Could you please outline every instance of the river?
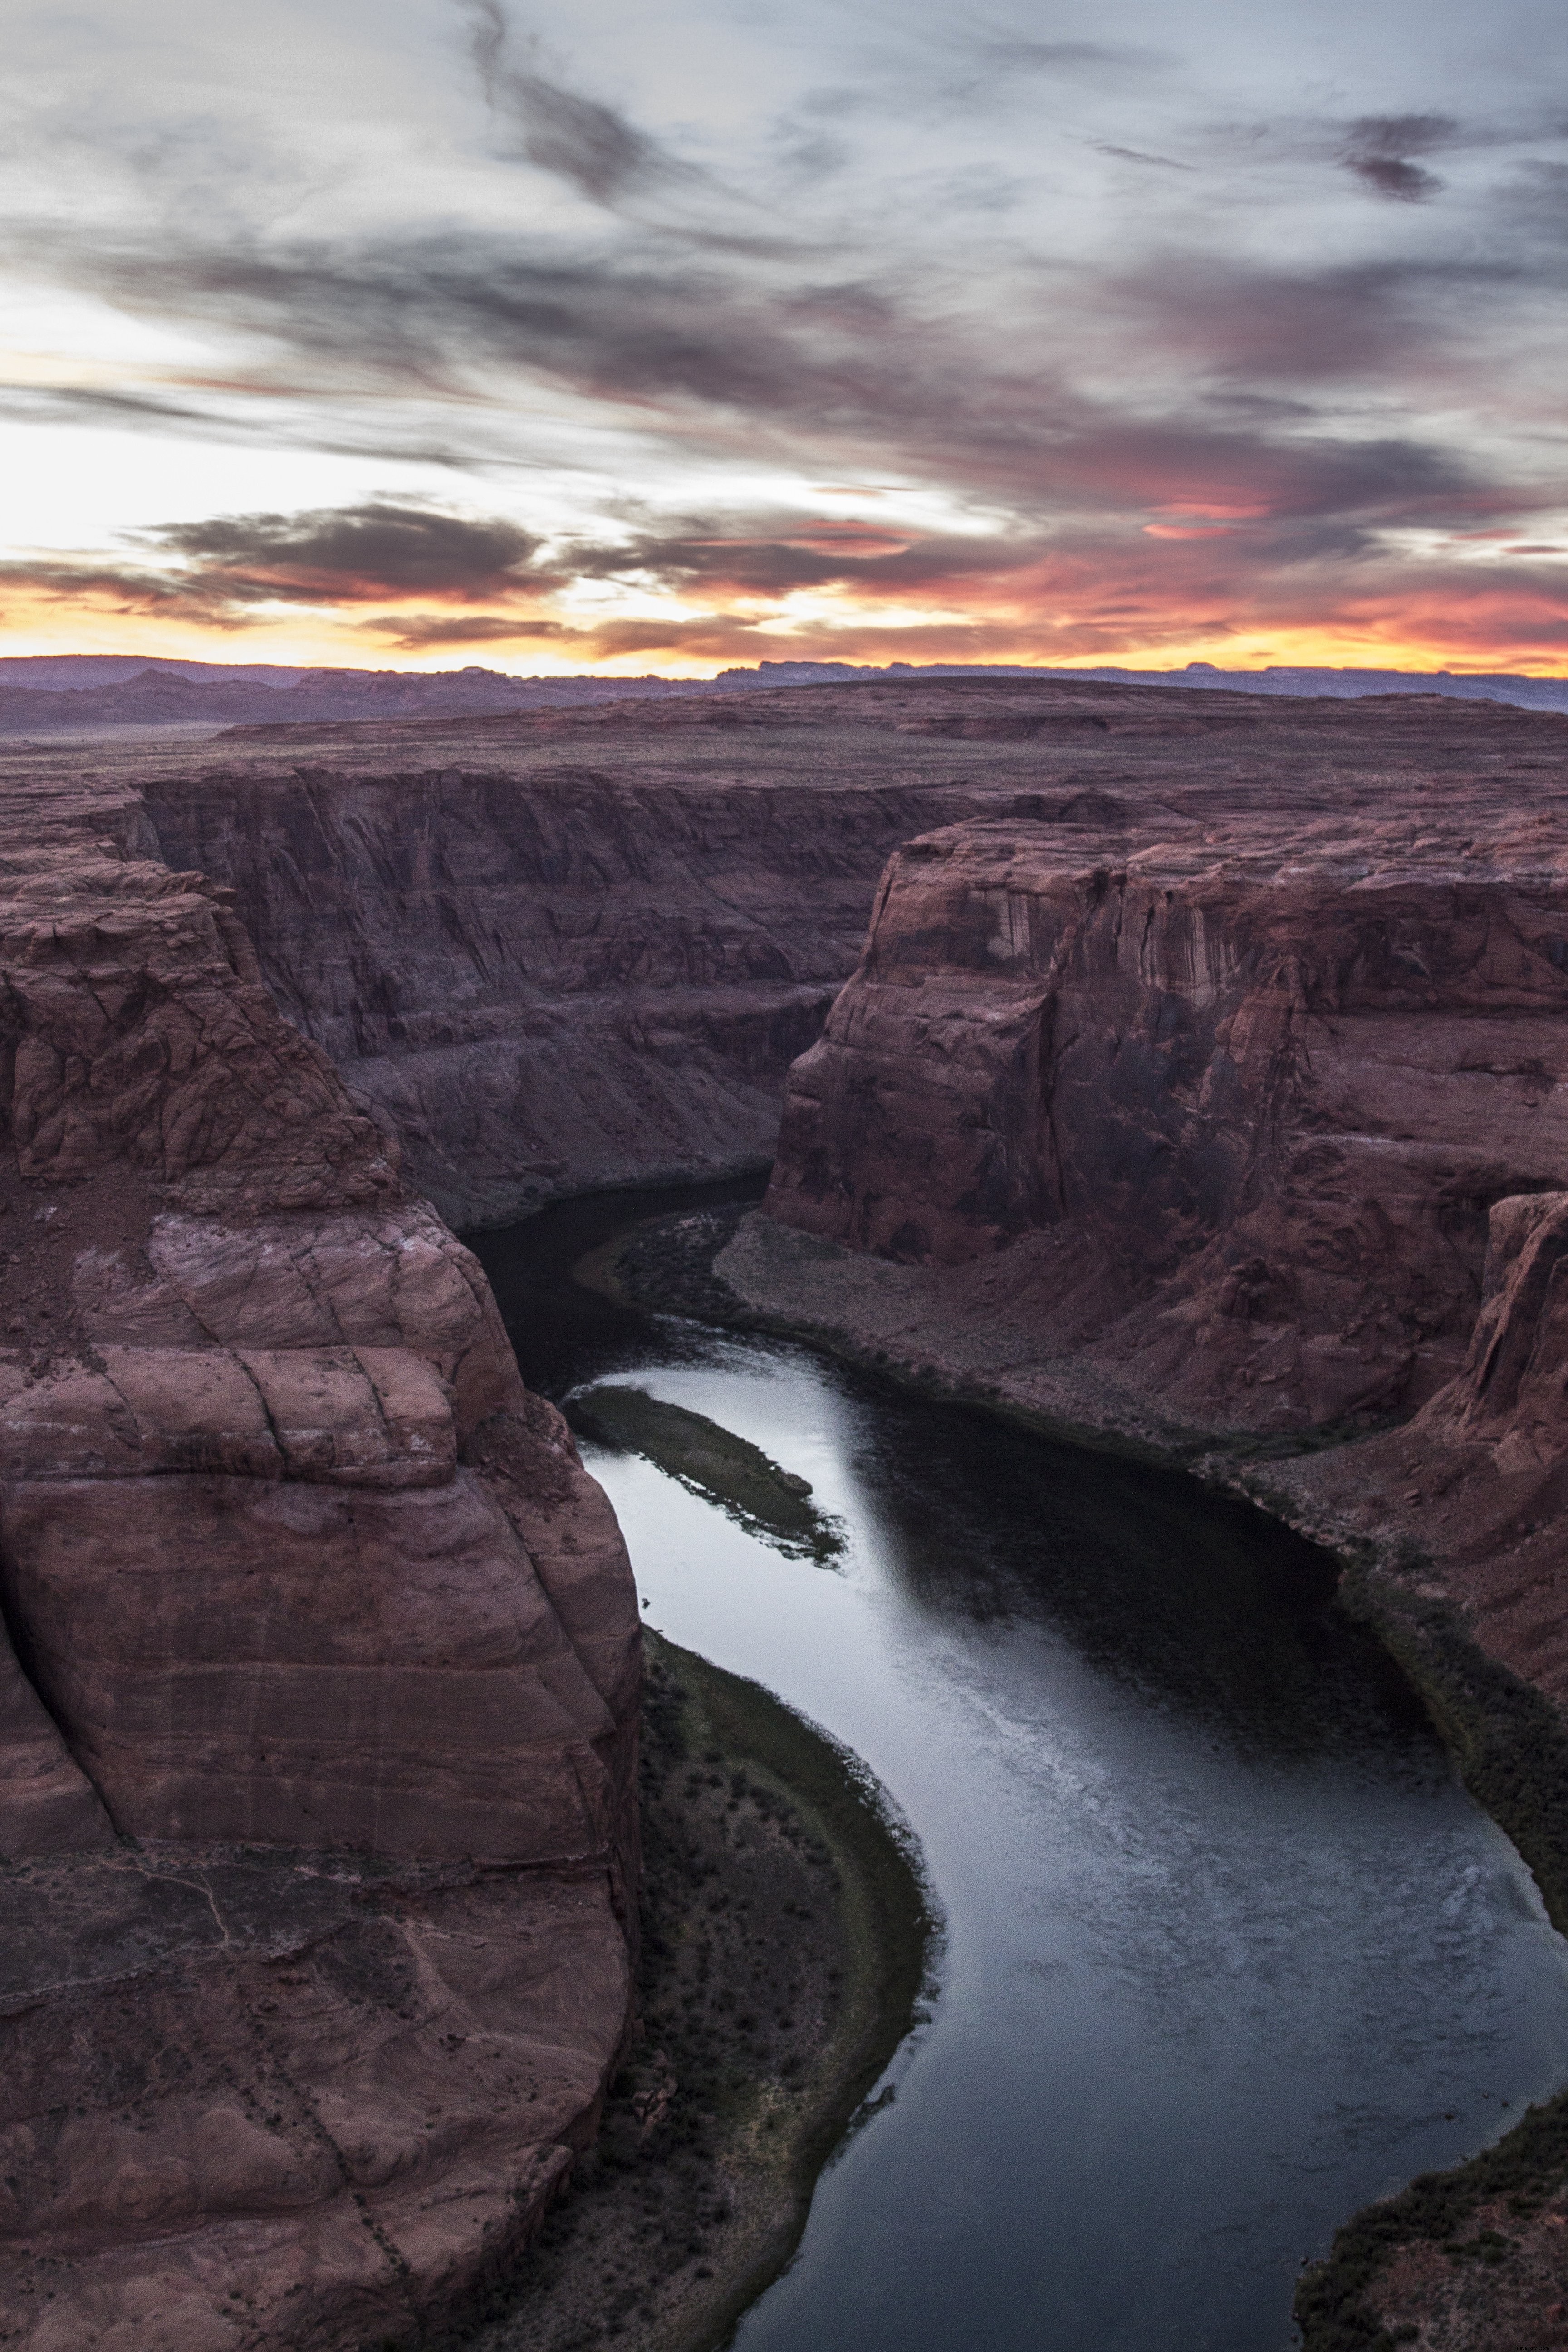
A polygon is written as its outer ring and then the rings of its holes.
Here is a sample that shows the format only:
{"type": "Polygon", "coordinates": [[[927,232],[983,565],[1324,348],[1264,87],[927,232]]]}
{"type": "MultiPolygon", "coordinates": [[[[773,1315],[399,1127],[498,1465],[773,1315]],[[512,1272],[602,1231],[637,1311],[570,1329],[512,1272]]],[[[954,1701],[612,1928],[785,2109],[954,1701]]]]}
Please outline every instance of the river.
{"type": "Polygon", "coordinates": [[[1447,1756],[1384,1654],[1333,1610],[1327,1558],[1268,1521],[1168,1475],[1045,1442],[968,1411],[919,1400],[788,1342],[621,1310],[569,1279],[580,1255],[637,1218],[719,1197],[711,1191],[598,1197],[476,1239],[530,1384],[560,1400],[588,1381],[626,1381],[710,1416],[807,1479],[847,1538],[832,1562],[786,1556],[640,1457],[584,1445],[620,1517],[651,1625],[777,1694],[864,1757],[917,1833],[946,1927],[932,2010],[890,2066],[879,2104],[822,2176],[797,2259],[741,2323],[738,2352],[1284,2352],[1296,2273],[1363,2202],[1475,2152],[1568,2078],[1568,1954],[1512,1846],[1464,1792],[1447,1756]]]}

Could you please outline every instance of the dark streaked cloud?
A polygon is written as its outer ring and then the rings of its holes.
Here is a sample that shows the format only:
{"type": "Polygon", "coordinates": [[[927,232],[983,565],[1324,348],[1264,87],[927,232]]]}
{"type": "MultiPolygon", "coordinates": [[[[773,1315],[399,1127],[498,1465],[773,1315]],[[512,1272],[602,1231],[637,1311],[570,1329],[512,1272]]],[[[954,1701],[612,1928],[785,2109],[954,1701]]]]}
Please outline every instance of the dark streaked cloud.
{"type": "Polygon", "coordinates": [[[1425,114],[1363,118],[1352,124],[1342,159],[1346,167],[1375,194],[1394,201],[1411,203],[1424,202],[1439,194],[1445,184],[1437,175],[1413,162],[1411,157],[1454,144],[1459,133],[1459,123],[1446,115],[1425,114]]]}
{"type": "Polygon", "coordinates": [[[659,181],[689,176],[685,169],[616,110],[561,85],[511,58],[511,26],[498,0],[467,0],[472,53],[487,98],[495,112],[517,132],[523,155],[536,166],[562,177],[593,202],[605,205],[659,181]]]}
{"type": "Polygon", "coordinates": [[[1007,71],[1028,70],[1049,73],[1066,69],[1119,68],[1142,60],[1137,52],[1100,42],[1064,40],[1042,40],[992,33],[981,35],[974,44],[975,51],[993,64],[1007,71]]]}
{"type": "MultiPolygon", "coordinates": [[[[415,596],[440,596],[458,605],[516,593],[536,597],[558,585],[559,574],[533,563],[540,542],[509,520],[471,519],[426,507],[373,501],[347,509],[226,517],[163,526],[141,534],[146,554],[118,564],[65,556],[0,563],[0,581],[49,597],[108,603],[124,612],[193,618],[223,626],[244,625],[256,608],[281,604],[351,608],[415,596]]],[[[528,633],[521,614],[511,633],[528,633]]]]}
{"type": "MultiPolygon", "coordinates": [[[[5,578],[7,595],[230,629],[328,613],[407,652],[514,638],[695,656],[766,628],[1033,629],[1042,647],[1116,650],[1344,612],[1384,630],[1401,604],[1447,627],[1434,596],[1551,643],[1551,559],[1507,560],[1479,538],[1516,529],[1554,547],[1564,521],[1556,431],[1568,121],[1538,66],[1482,83],[1452,64],[1472,20],[1458,0],[1424,0],[1433,37],[1394,42],[1357,0],[1285,0],[1264,32],[1239,11],[1174,49],[1153,0],[1054,0],[1048,23],[1016,0],[955,15],[928,0],[847,14],[821,0],[783,13],[692,0],[653,15],[598,0],[387,0],[373,41],[358,0],[313,18],[285,83],[245,89],[293,0],[258,0],[219,38],[191,19],[177,82],[142,48],[167,0],[121,17],[102,0],[77,0],[117,63],[88,79],[64,34],[27,141],[0,160],[33,194],[0,212],[0,259],[59,310],[0,403],[19,440],[100,446],[117,504],[97,536],[35,501],[5,578]],[[206,508],[179,476],[180,452],[209,442],[206,508]],[[127,315],[117,367],[92,341],[127,315]],[[144,457],[164,486],[132,503],[144,457]]],[[[1507,24],[1545,21],[1544,0],[1498,0],[1507,24]]]]}
{"type": "Polygon", "coordinates": [[[372,500],[355,508],[295,515],[258,514],[164,526],[151,535],[157,545],[185,567],[187,578],[208,593],[237,604],[270,601],[364,603],[406,594],[438,593],[462,600],[482,600],[521,586],[540,542],[510,521],[473,519],[426,507],[372,500]]]}
{"type": "Polygon", "coordinates": [[[361,632],[389,640],[397,650],[421,652],[438,647],[580,636],[581,633],[555,621],[487,614],[445,614],[438,613],[397,614],[354,624],[361,632]]]}
{"type": "Polygon", "coordinates": [[[1234,395],[1284,382],[1321,400],[1354,382],[1384,392],[1416,353],[1433,369],[1454,336],[1443,302],[1498,272],[1436,272],[1422,264],[1310,273],[1181,258],[1103,284],[1100,316],[1186,381],[1183,400],[1154,404],[1077,389],[1051,364],[1049,290],[1030,312],[1014,308],[993,339],[923,304],[918,285],[765,279],[711,261],[594,254],[542,262],[491,234],[405,244],[85,254],[71,263],[79,282],[158,313],[239,325],[277,343],[286,381],[315,370],[322,389],[460,393],[479,375],[527,375],[590,403],[614,403],[676,444],[742,452],[742,434],[762,428],[813,461],[888,465],[972,492],[1003,494],[1027,515],[1044,499],[1117,512],[1200,497],[1300,511],[1465,511],[1470,500],[1506,508],[1517,485],[1489,484],[1465,451],[1409,436],[1347,436],[1300,398],[1279,426],[1264,404],[1247,415],[1234,395]]]}
{"type": "Polygon", "coordinates": [[[1171,158],[1106,142],[1095,142],[1096,151],[1112,158],[1162,169],[1192,173],[1195,166],[1171,158]]]}

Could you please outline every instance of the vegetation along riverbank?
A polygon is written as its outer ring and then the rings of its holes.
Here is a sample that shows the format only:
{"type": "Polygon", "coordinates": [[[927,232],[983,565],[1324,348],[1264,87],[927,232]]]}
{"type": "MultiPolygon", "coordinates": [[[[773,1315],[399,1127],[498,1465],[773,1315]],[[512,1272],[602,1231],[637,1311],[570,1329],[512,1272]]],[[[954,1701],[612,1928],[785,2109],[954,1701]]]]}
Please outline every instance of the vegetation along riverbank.
{"type": "Polygon", "coordinates": [[[649,1633],[640,1779],[645,1865],[638,2035],[607,2101],[603,2132],[521,2266],[458,2331],[431,2341],[472,2352],[563,2352],[624,2340],[642,2352],[708,2352],[787,2261],[801,2235],[815,2179],[919,2014],[931,1961],[935,1927],[910,1844],[854,1759],[767,1693],[649,1633]]]}

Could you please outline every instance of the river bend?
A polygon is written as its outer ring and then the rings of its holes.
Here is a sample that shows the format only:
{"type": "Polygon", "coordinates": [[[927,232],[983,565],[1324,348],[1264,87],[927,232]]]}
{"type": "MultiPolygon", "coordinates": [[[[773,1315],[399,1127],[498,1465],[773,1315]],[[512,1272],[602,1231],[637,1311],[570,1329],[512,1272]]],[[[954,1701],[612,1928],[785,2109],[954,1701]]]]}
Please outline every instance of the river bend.
{"type": "Polygon", "coordinates": [[[626,1381],[710,1417],[806,1480],[846,1538],[829,1562],[786,1555],[640,1456],[584,1445],[621,1519],[650,1624],[779,1695],[865,1758],[917,1832],[946,1926],[936,2001],[889,2071],[880,2103],[823,2176],[795,2263],[741,2323],[741,2352],[1284,2352],[1296,2273],[1363,2202],[1473,2153],[1568,2078],[1568,1958],[1514,1849],[1467,1796],[1445,1752],[1383,1653],[1335,1612],[1325,1557],[1263,1518],[1172,1476],[1048,1444],[970,1412],[917,1400],[786,1342],[623,1311],[570,1281],[570,1266],[622,1225],[714,1192],[580,1201],[477,1241],[530,1384],[560,1400],[588,1381],[626,1381]]]}

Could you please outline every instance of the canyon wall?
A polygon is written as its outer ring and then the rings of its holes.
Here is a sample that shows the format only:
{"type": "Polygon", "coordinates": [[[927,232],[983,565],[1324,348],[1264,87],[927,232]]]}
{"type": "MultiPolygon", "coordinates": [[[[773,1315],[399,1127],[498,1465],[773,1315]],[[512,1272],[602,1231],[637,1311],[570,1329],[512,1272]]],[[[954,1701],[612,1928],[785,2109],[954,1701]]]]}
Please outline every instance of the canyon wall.
{"type": "Polygon", "coordinates": [[[814,1040],[858,955],[878,875],[898,843],[963,818],[1016,815],[1058,823],[1080,841],[1130,815],[1175,825],[1240,822],[1270,800],[1373,818],[1385,795],[1552,758],[1562,722],[1529,714],[1408,697],[1353,704],[1026,680],[925,680],[815,687],[457,722],[238,730],[199,751],[139,756],[136,790],[159,856],[228,886],[276,999],[402,1144],[412,1180],[458,1225],[504,1222],[553,1197],[607,1185],[722,1174],[771,1159],[787,1067],[814,1040]]]}
{"type": "Polygon", "coordinates": [[[1,1938],[0,2342],[47,2352],[158,2343],[161,2352],[216,2352],[280,2340],[348,2348],[422,2323],[516,2247],[586,2141],[630,2017],[639,1633],[630,1570],[614,1518],[554,1410],[525,1391],[479,1265],[400,1177],[395,1147],[350,1098],[323,1051],[279,1015],[227,890],[138,855],[150,831],[133,793],[34,786],[0,800],[0,1251],[6,1261],[0,1381],[0,1847],[11,1880],[1,1938]]]}
{"type": "Polygon", "coordinates": [[[965,825],[917,841],[892,861],[861,967],[792,1077],[769,1211],[801,1229],[897,1258],[956,1265],[1033,1234],[1051,1245],[1029,1259],[1042,1309],[1094,1328],[1090,1349],[1199,1424],[1286,1432],[1420,1403],[1459,1368],[1477,1315],[1492,1203],[1560,1184],[1568,1160],[1568,873],[1538,854],[1520,866],[1491,842],[1429,837],[1418,852],[1383,828],[1307,827],[1277,845],[1066,841],[1048,826],[965,825]]]}
{"type": "MultiPolygon", "coordinates": [[[[645,734],[601,746],[595,765],[564,763],[539,722],[525,743],[436,745],[463,763],[391,772],[309,756],[286,775],[226,768],[148,782],[144,802],[163,855],[231,885],[278,1001],[399,1138],[416,1181],[457,1223],[501,1223],[558,1195],[621,1183],[729,1173],[771,1159],[785,1071],[814,1037],[861,943],[868,896],[889,846],[906,832],[963,810],[976,795],[945,787],[851,776],[734,775],[732,752],[715,774],[652,772],[645,734]]],[[[712,726],[700,745],[704,767],[733,731],[712,726]]]]}
{"type": "Polygon", "coordinates": [[[1562,1406],[1568,764],[1560,719],[1409,696],[1361,705],[994,679],[883,683],[473,721],[241,730],[217,745],[0,753],[0,1865],[3,1869],[0,2341],[37,2352],[250,2352],[270,2341],[347,2347],[413,2332],[517,2246],[588,2137],[628,2021],[637,1632],[625,1551],[558,1416],[522,1390],[482,1276],[439,1217],[493,1222],[588,1186],[721,1172],[767,1158],[795,1061],[770,1207],[727,1251],[721,1269],[752,1304],[1068,1429],[1228,1464],[1262,1458],[1301,1523],[1409,1537],[1423,1591],[1455,1597],[1495,1654],[1565,1697],[1562,1406]]]}
{"type": "Polygon", "coordinates": [[[555,1413],[522,1390],[479,1270],[440,1220],[498,1221],[588,1186],[718,1173],[767,1158],[794,1061],[769,1215],[749,1221],[720,1269],[753,1307],[1060,1428],[1271,1480],[1268,1501],[1336,1540],[1362,1530],[1517,1672],[1568,1701],[1564,1424],[1568,754],[1562,719],[1472,703],[1306,701],[1025,680],[933,679],[468,721],[241,730],[219,744],[0,750],[0,2343],[33,2352],[251,2352],[280,2341],[334,2350],[413,2335],[517,2248],[588,2139],[629,2021],[637,1633],[620,1538],[555,1413]]]}
{"type": "Polygon", "coordinates": [[[721,1265],[752,1307],[812,1323],[872,1356],[1023,1407],[1060,1428],[1216,1465],[1267,1460],[1274,1503],[1333,1540],[1363,1535],[1410,1562],[1426,1595],[1455,1601],[1482,1645],[1554,1696],[1568,1699],[1568,1599],[1562,1538],[1568,1487],[1563,1302],[1568,1129],[1568,741],[1550,719],[1508,759],[1478,730],[1467,744],[1415,711],[1405,725],[1436,727],[1426,773],[1385,772],[1374,799],[1357,779],[1279,777],[1224,809],[1224,778],[1189,794],[1133,795],[1095,829],[1019,816],[966,822],[915,838],[889,861],[858,968],[791,1077],[766,1212],[721,1265]]]}

